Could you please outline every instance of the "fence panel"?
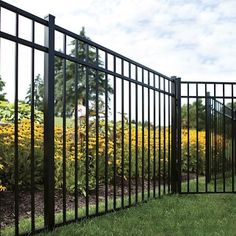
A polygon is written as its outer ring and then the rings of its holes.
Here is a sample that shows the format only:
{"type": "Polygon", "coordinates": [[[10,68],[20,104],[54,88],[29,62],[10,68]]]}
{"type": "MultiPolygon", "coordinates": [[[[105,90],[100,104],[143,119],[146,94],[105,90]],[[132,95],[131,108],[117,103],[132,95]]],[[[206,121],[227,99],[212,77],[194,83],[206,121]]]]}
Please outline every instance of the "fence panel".
{"type": "Polygon", "coordinates": [[[43,62],[39,66],[37,63],[42,56],[48,57],[49,51],[49,46],[37,42],[36,33],[39,27],[49,29],[49,22],[1,1],[0,4],[0,10],[1,24],[0,29],[1,51],[1,71],[7,71],[8,78],[4,78],[7,84],[11,86],[14,93],[9,97],[9,101],[0,101],[1,105],[1,121],[0,132],[1,137],[0,152],[2,169],[0,174],[1,178],[0,183],[1,187],[6,187],[6,191],[0,193],[1,210],[1,234],[13,234],[17,235],[29,232],[36,232],[44,227],[44,223],[47,228],[50,220],[48,212],[54,208],[50,203],[54,197],[52,190],[53,174],[50,170],[49,166],[53,167],[53,155],[52,151],[53,143],[52,137],[53,121],[49,119],[54,107],[49,107],[53,104],[50,93],[53,89],[50,84],[52,70],[46,76],[45,91],[45,113],[36,109],[36,92],[35,84],[37,71],[43,69],[43,62]],[[28,93],[24,95],[31,102],[22,101],[22,93],[25,89],[23,85],[25,81],[24,75],[29,83],[28,93]],[[25,25],[21,22],[26,22],[30,36],[27,38],[23,31],[25,25]],[[45,114],[45,123],[44,118],[43,114],[45,114]],[[44,221],[43,216],[45,216],[45,223],[44,221]],[[46,142],[43,141],[44,137],[46,142]]]}
{"type": "MultiPolygon", "coordinates": [[[[0,136],[0,152],[2,169],[0,173],[2,187],[6,187],[6,191],[1,192],[1,234],[26,235],[39,232],[46,229],[51,230],[55,227],[133,206],[172,192],[176,192],[178,181],[176,162],[172,161],[174,143],[181,144],[177,138],[179,131],[176,121],[180,122],[180,113],[176,100],[180,87],[174,77],[170,78],[91,41],[85,37],[83,31],[78,35],[56,25],[54,17],[50,15],[43,19],[1,1],[0,5],[1,19],[0,35],[1,45],[1,57],[11,58],[14,63],[5,63],[5,59],[1,61],[1,68],[14,67],[14,76],[4,73],[6,83],[12,83],[14,88],[14,97],[6,101],[0,101],[2,110],[12,110],[13,118],[4,119],[1,115],[0,136]],[[4,26],[8,14],[13,16],[13,32],[4,26]],[[26,82],[26,78],[31,82],[26,95],[23,86],[26,82]],[[3,49],[8,43],[14,50],[6,54],[3,49]],[[24,33],[29,24],[29,37],[24,33]]],[[[175,154],[177,161],[180,154],[175,154]]]]}
{"type": "Polygon", "coordinates": [[[182,81],[182,92],[181,96],[182,102],[181,113],[182,111],[181,134],[182,142],[181,151],[182,155],[181,166],[181,183],[182,189],[181,193],[231,193],[235,191],[234,178],[235,180],[235,115],[235,83],[207,82],[188,82],[182,81]]]}

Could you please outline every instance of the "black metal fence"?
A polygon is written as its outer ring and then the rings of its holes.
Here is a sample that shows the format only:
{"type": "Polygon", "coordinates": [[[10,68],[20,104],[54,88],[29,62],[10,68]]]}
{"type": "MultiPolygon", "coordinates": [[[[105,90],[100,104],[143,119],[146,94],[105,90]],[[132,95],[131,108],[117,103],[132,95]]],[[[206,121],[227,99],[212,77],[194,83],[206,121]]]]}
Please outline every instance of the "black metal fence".
{"type": "Polygon", "coordinates": [[[182,143],[182,153],[180,163],[181,172],[179,173],[181,180],[179,192],[184,193],[218,193],[235,192],[235,131],[235,83],[213,82],[182,82],[182,88],[181,99],[184,104],[181,109],[182,113],[181,135],[182,143]]]}
{"type": "MultiPolygon", "coordinates": [[[[7,122],[1,127],[2,135],[8,135],[8,130],[13,130],[13,147],[7,147],[9,151],[13,151],[11,159],[14,163],[10,167],[7,161],[8,156],[3,155],[3,172],[1,176],[2,184],[6,186],[7,191],[1,192],[2,212],[2,234],[12,233],[16,235],[34,233],[47,229],[52,229],[58,226],[129,207],[177,190],[175,177],[172,173],[176,173],[173,163],[175,153],[171,147],[176,144],[176,138],[172,143],[172,135],[176,135],[175,120],[177,116],[176,101],[176,92],[178,87],[175,82],[175,78],[170,78],[146,67],[89,40],[56,25],[54,17],[50,15],[43,19],[1,1],[1,15],[5,10],[14,15],[15,33],[9,33],[0,28],[0,35],[1,41],[11,41],[14,45],[14,91],[14,123],[7,122]],[[21,119],[19,92],[20,87],[19,75],[23,69],[19,68],[22,58],[18,50],[23,46],[30,50],[30,64],[27,68],[30,72],[31,87],[30,96],[30,117],[26,119],[21,119]],[[36,117],[39,107],[37,103],[36,72],[38,51],[44,54],[43,108],[44,120],[39,122],[36,117]],[[31,26],[31,39],[25,39],[23,35],[19,36],[21,18],[27,19],[31,26]],[[44,43],[36,44],[39,26],[44,28],[44,43]],[[56,50],[56,43],[62,45],[56,50]]],[[[8,145],[3,141],[0,145],[8,145]]],[[[1,23],[5,22],[2,16],[1,23]]]]}
{"type": "MultiPolygon", "coordinates": [[[[24,235],[52,229],[62,225],[126,208],[166,194],[179,193],[234,192],[235,148],[235,138],[234,91],[236,84],[228,83],[181,82],[180,78],[172,77],[170,78],[91,41],[84,36],[73,33],[55,24],[55,18],[51,15],[43,19],[1,1],[0,6],[1,19],[0,40],[10,42],[14,47],[14,53],[8,55],[14,59],[14,93],[13,120],[1,123],[0,129],[0,149],[2,168],[0,173],[1,183],[7,189],[1,193],[1,226],[2,234],[24,235]],[[19,96],[21,72],[28,69],[30,80],[30,88],[28,99],[29,116],[23,116],[22,102],[19,96]],[[3,26],[5,10],[13,16],[14,32],[8,32],[3,26]],[[30,28],[30,38],[20,32],[22,19],[27,20],[30,28]],[[21,68],[21,61],[26,59],[20,52],[22,47],[27,48],[29,64],[25,68],[21,68]],[[43,82],[38,86],[37,67],[43,67],[43,82]],[[218,86],[223,86],[222,94],[218,95],[218,86]],[[43,63],[38,62],[39,55],[44,56],[43,63]],[[43,90],[43,101],[37,99],[43,90]],[[40,35],[44,37],[44,42],[37,39],[40,35]],[[223,186],[222,192],[218,186],[223,186]],[[230,86],[231,95],[228,91],[230,86]]],[[[8,101],[7,106],[12,105],[8,101]]]]}

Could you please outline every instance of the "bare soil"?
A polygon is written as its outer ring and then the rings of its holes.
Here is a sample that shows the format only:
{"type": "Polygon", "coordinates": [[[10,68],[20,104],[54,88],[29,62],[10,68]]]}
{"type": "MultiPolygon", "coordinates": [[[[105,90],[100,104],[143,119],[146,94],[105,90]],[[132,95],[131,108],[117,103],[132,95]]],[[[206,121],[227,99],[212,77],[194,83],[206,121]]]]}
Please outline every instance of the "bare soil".
{"type": "MultiPolygon", "coordinates": [[[[15,219],[15,205],[14,192],[10,191],[0,192],[0,217],[1,227],[4,227],[10,224],[13,224],[15,219]]],[[[31,195],[30,191],[19,191],[18,200],[19,198],[19,218],[31,218],[31,195]]],[[[35,203],[35,216],[43,215],[44,211],[44,191],[37,191],[34,193],[35,203]]],[[[63,194],[62,190],[55,190],[55,212],[62,212],[63,208],[63,194]]],[[[75,198],[73,193],[67,192],[66,197],[66,209],[74,209],[75,205],[75,198]]],[[[101,184],[99,187],[99,201],[103,202],[105,198],[105,185],[101,184]]],[[[94,190],[89,193],[89,205],[95,205],[96,201],[96,190],[94,190]]],[[[83,194],[79,193],[78,196],[78,206],[81,208],[85,206],[86,199],[83,194]]],[[[116,195],[118,199],[121,195],[121,179],[117,179],[116,195]]],[[[114,186],[110,183],[108,186],[108,197],[112,199],[114,192],[114,186]]],[[[129,191],[129,182],[126,180],[124,180],[124,195],[128,197],[129,191]]],[[[135,184],[135,180],[131,180],[131,194],[135,194],[136,185],[135,184]]],[[[140,193],[142,186],[142,182],[140,178],[138,181],[138,189],[140,193]]],[[[148,181],[144,180],[144,188],[146,192],[148,188],[148,181]]],[[[150,192],[153,188],[153,181],[150,181],[150,192]]],[[[187,179],[187,175],[183,175],[181,179],[185,180],[187,179]]],[[[166,192],[168,192],[168,184],[166,181],[166,192]]],[[[195,176],[191,174],[190,177],[192,180],[195,176]]],[[[156,181],[156,188],[158,188],[158,181],[156,181]]]]}

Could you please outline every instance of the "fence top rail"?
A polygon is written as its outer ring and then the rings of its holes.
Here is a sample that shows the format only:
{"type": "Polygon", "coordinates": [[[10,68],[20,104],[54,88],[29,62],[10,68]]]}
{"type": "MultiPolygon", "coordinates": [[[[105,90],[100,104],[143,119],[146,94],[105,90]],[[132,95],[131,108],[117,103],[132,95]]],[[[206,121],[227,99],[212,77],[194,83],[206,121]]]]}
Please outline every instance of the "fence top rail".
{"type": "Polygon", "coordinates": [[[27,18],[36,22],[45,25],[43,26],[48,26],[48,21],[37,16],[21,9],[10,4],[0,0],[0,7],[4,7],[3,8],[15,13],[16,13],[27,18]]]}
{"type": "Polygon", "coordinates": [[[219,114],[226,117],[226,118],[233,119],[234,119],[234,115],[225,113],[216,109],[212,108],[211,109],[211,110],[218,114],[219,114]]]}
{"type": "MultiPolygon", "coordinates": [[[[232,109],[225,104],[218,100],[213,96],[209,96],[209,100],[210,99],[215,102],[221,105],[226,107],[227,108],[231,110],[232,109]]],[[[224,97],[223,96],[223,98],[224,98],[224,97]]]]}
{"type": "Polygon", "coordinates": [[[222,115],[231,116],[232,119],[232,115],[235,111],[236,110],[231,108],[233,107],[230,107],[226,104],[223,103],[219,101],[215,98],[214,97],[210,97],[212,103],[211,107],[212,105],[212,110],[216,110],[214,111],[221,113],[222,115]],[[220,105],[220,108],[217,107],[217,104],[220,105]],[[223,112],[222,113],[222,108],[225,111],[223,112]]]}
{"type": "Polygon", "coordinates": [[[222,82],[210,81],[185,81],[181,80],[181,83],[184,84],[209,84],[224,85],[236,85],[236,82],[232,82],[228,81],[224,82],[226,81],[222,82]]]}
{"type": "Polygon", "coordinates": [[[213,106],[211,106],[211,110],[218,114],[219,114],[226,117],[226,118],[233,119],[235,118],[234,114],[234,110],[230,109],[229,107],[225,106],[225,111],[223,107],[221,107],[222,109],[221,111],[220,109],[213,106]]]}
{"type": "Polygon", "coordinates": [[[191,99],[189,98],[194,99],[198,98],[201,99],[211,98],[220,99],[228,99],[226,100],[232,99],[236,99],[236,96],[220,96],[218,95],[214,96],[198,95],[181,95],[181,98],[187,98],[191,99]]]}
{"type": "Polygon", "coordinates": [[[175,95],[173,93],[167,90],[161,89],[157,87],[150,85],[150,84],[139,81],[126,76],[104,68],[103,67],[99,67],[91,63],[84,61],[81,60],[74,57],[72,57],[61,52],[56,51],[55,53],[55,57],[56,56],[63,58],[72,62],[77,63],[86,67],[88,67],[91,69],[97,70],[104,73],[108,74],[117,78],[131,82],[131,83],[139,85],[151,90],[162,93],[166,95],[174,97],[173,96],[175,95]]]}

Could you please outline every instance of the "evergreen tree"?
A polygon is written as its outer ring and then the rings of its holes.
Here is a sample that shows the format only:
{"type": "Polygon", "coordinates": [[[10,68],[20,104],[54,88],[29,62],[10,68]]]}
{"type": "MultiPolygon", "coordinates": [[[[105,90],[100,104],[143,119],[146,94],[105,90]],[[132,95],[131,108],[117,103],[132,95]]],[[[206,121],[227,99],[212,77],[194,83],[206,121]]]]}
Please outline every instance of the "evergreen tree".
{"type": "MultiPolygon", "coordinates": [[[[86,73],[88,74],[89,84],[89,92],[88,94],[90,110],[95,110],[96,90],[96,76],[98,80],[98,92],[99,112],[104,112],[104,104],[105,100],[103,95],[105,94],[105,78],[104,73],[98,71],[96,75],[96,70],[77,64],[78,80],[78,97],[79,103],[86,105],[86,73]]],[[[74,111],[75,97],[75,72],[76,68],[75,63],[70,61],[66,61],[66,115],[71,116],[74,111]]],[[[95,48],[88,46],[83,42],[79,40],[77,51],[75,48],[75,39],[70,43],[73,48],[70,53],[70,56],[76,57],[82,61],[86,61],[91,64],[97,66],[103,66],[103,62],[97,54],[95,48]],[[86,51],[88,48],[88,56],[86,51]]],[[[62,115],[63,107],[63,72],[64,66],[63,59],[59,58],[56,58],[55,67],[55,113],[58,117],[62,115]]],[[[85,34],[84,26],[80,32],[80,36],[88,40],[90,40],[85,34]]],[[[112,93],[113,91],[110,85],[108,83],[108,94],[112,93]]]]}
{"type": "MultiPolygon", "coordinates": [[[[189,128],[192,129],[196,129],[196,123],[197,125],[196,117],[197,111],[196,113],[197,104],[198,106],[198,130],[204,130],[205,128],[205,106],[203,103],[202,99],[199,99],[197,103],[196,101],[191,104],[189,104],[189,128]]],[[[181,113],[182,119],[182,126],[183,128],[187,128],[188,122],[188,117],[187,108],[188,110],[187,104],[184,104],[182,107],[181,113]]]]}
{"type": "MultiPolygon", "coordinates": [[[[43,111],[43,105],[44,89],[44,85],[43,80],[40,75],[41,74],[38,74],[35,79],[34,82],[34,104],[36,109],[40,111],[43,111]]],[[[32,102],[32,88],[31,83],[27,92],[27,96],[26,96],[25,100],[27,104],[31,104],[32,102]]]]}
{"type": "Polygon", "coordinates": [[[5,85],[5,83],[1,78],[0,76],[0,101],[7,101],[6,97],[5,99],[6,93],[3,92],[5,85]]]}
{"type": "MultiPolygon", "coordinates": [[[[78,97],[79,103],[85,105],[86,103],[86,70],[87,70],[89,82],[89,91],[88,95],[89,101],[90,111],[95,109],[96,91],[96,71],[93,69],[77,64],[78,82],[77,89],[78,87],[78,97]]],[[[66,63],[66,115],[70,117],[73,113],[75,108],[75,73],[76,67],[75,63],[67,60],[66,63]]],[[[56,57],[55,60],[55,101],[55,116],[62,116],[63,110],[63,76],[64,62],[62,58],[56,57]]],[[[104,73],[97,71],[98,85],[98,92],[99,112],[104,111],[104,104],[105,100],[104,96],[105,92],[105,78],[104,73]]],[[[38,76],[35,81],[35,107],[39,110],[43,111],[43,81],[39,75],[38,76]]],[[[73,48],[70,53],[70,56],[76,57],[82,61],[86,61],[86,44],[81,41],[78,42],[78,47],[76,52],[75,45],[75,40],[73,40],[70,46],[74,47],[73,48]]],[[[97,56],[95,49],[88,45],[88,54],[87,58],[89,63],[98,66],[103,66],[103,63],[99,56],[97,56]]],[[[31,87],[30,85],[27,95],[26,99],[27,103],[31,103],[31,87]]],[[[85,31],[84,26],[80,32],[80,36],[86,39],[91,40],[85,36],[85,31]]],[[[108,83],[108,95],[113,92],[112,88],[108,83]]]]}
{"type": "MultiPolygon", "coordinates": [[[[225,105],[229,108],[232,109],[232,103],[230,102],[229,102],[225,105]]],[[[233,110],[234,109],[236,109],[236,102],[233,102],[233,110]]]]}

